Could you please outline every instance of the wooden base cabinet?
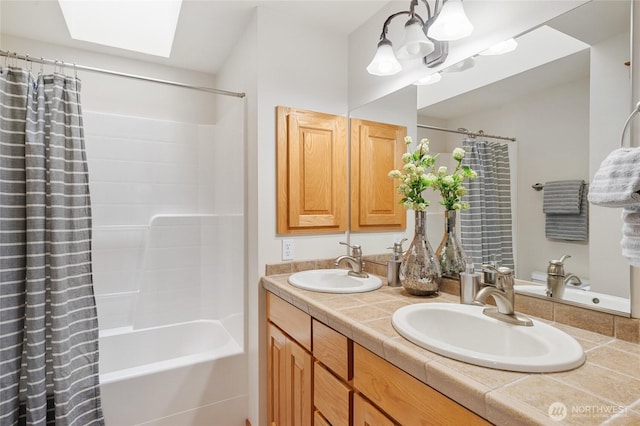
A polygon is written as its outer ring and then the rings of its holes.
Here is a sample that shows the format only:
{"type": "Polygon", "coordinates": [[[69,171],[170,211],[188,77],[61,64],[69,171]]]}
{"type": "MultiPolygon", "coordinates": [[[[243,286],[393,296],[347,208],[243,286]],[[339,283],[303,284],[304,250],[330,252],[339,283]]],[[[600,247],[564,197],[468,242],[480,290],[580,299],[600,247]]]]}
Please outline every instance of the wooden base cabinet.
{"type": "Polygon", "coordinates": [[[269,351],[267,356],[268,362],[268,412],[269,424],[273,426],[307,426],[311,424],[312,414],[312,356],[294,341],[290,339],[280,330],[272,324],[268,324],[269,351]]]}
{"type": "Polygon", "coordinates": [[[267,321],[268,344],[267,392],[268,420],[270,426],[352,426],[475,425],[490,425],[484,419],[395,366],[271,293],[267,293],[267,321]]]}

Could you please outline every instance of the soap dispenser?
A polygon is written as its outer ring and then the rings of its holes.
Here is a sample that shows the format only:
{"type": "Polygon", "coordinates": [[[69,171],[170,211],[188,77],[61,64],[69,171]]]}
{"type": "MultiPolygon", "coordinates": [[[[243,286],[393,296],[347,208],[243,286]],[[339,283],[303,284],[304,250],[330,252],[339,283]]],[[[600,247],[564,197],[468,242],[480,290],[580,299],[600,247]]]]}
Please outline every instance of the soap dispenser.
{"type": "Polygon", "coordinates": [[[400,266],[402,262],[402,257],[404,253],[402,245],[408,239],[404,238],[400,242],[395,242],[392,248],[390,247],[388,248],[394,250],[391,257],[387,263],[387,282],[389,286],[393,287],[397,287],[401,286],[400,279],[400,266]]]}
{"type": "Polygon", "coordinates": [[[546,292],[547,296],[558,299],[562,299],[565,290],[564,285],[565,276],[564,265],[564,261],[572,256],[567,254],[562,256],[559,260],[550,260],[547,269],[547,283],[546,292]]]}
{"type": "Polygon", "coordinates": [[[465,272],[460,273],[460,304],[472,304],[480,288],[481,274],[474,271],[474,265],[471,258],[467,258],[465,261],[465,272]]]}

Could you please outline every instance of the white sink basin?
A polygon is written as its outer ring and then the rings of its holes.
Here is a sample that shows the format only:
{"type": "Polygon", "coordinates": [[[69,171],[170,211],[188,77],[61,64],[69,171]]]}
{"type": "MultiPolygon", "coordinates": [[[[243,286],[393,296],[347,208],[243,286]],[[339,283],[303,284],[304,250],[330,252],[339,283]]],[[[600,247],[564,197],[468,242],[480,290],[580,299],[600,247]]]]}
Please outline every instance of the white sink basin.
{"type": "Polygon", "coordinates": [[[395,311],[392,317],[393,326],[403,337],[422,347],[441,355],[472,364],[497,369],[532,373],[565,371],[578,367],[584,363],[585,359],[584,351],[578,342],[566,333],[544,323],[534,320],[531,327],[510,324],[487,316],[482,313],[484,308],[480,306],[445,303],[421,303],[403,307],[395,311]]]}
{"type": "Polygon", "coordinates": [[[288,280],[291,285],[302,289],[319,292],[334,293],[354,293],[365,292],[375,290],[382,286],[382,282],[378,277],[371,275],[367,278],[361,278],[349,276],[347,269],[320,269],[297,272],[291,275],[288,280]]]}

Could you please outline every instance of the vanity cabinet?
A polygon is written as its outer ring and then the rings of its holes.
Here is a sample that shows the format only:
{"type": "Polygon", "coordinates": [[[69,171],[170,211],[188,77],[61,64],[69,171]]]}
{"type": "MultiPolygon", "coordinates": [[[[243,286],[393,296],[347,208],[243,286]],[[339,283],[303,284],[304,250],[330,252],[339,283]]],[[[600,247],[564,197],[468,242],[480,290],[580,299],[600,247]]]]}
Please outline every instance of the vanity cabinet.
{"type": "Polygon", "coordinates": [[[431,425],[445,424],[490,425],[487,421],[380,357],[275,295],[267,291],[268,370],[267,374],[268,391],[267,395],[268,419],[271,426],[297,425],[334,426],[362,426],[431,425]]]}
{"type": "Polygon", "coordinates": [[[269,426],[306,426],[312,424],[313,406],[312,383],[313,371],[312,357],[310,352],[311,344],[311,320],[310,316],[277,297],[268,297],[267,315],[269,320],[267,327],[268,350],[267,355],[267,399],[268,403],[267,410],[269,426]]]}

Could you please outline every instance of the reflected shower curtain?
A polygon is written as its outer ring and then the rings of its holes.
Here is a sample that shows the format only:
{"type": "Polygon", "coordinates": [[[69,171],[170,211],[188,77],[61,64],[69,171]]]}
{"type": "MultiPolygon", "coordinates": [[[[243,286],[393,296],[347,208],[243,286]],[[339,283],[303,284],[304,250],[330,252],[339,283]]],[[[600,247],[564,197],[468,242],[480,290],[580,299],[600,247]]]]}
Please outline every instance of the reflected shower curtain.
{"type": "Polygon", "coordinates": [[[59,74],[34,77],[29,70],[12,67],[0,71],[0,379],[0,425],[104,425],[100,403],[98,380],[98,328],[91,269],[91,213],[78,80],[59,74]]]}
{"type": "Polygon", "coordinates": [[[477,269],[483,263],[489,263],[493,254],[499,266],[505,266],[514,269],[510,183],[510,173],[508,147],[505,143],[490,142],[473,139],[465,139],[462,144],[466,152],[465,162],[478,174],[477,178],[468,182],[468,192],[464,200],[469,202],[471,207],[461,213],[461,241],[467,256],[471,257],[477,269]]]}

